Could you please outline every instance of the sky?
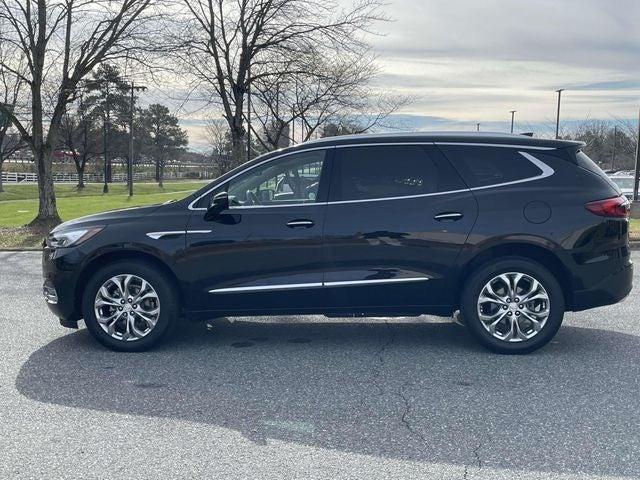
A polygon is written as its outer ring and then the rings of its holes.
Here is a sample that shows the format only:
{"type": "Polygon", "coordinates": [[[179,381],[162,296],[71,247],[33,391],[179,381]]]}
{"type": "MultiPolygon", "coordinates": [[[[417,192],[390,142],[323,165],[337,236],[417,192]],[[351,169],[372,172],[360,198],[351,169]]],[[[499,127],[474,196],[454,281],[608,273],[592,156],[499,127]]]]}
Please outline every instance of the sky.
{"type": "MultiPolygon", "coordinates": [[[[414,100],[389,122],[401,130],[472,130],[479,121],[481,130],[506,131],[510,128],[510,110],[515,110],[515,131],[552,131],[555,125],[557,89],[564,88],[561,118],[567,125],[585,118],[610,120],[637,118],[640,105],[640,0],[390,0],[384,10],[392,21],[378,24],[369,39],[380,69],[375,87],[408,96],[414,100]]],[[[207,147],[201,120],[192,118],[184,123],[190,134],[192,147],[198,149],[207,147]]]]}

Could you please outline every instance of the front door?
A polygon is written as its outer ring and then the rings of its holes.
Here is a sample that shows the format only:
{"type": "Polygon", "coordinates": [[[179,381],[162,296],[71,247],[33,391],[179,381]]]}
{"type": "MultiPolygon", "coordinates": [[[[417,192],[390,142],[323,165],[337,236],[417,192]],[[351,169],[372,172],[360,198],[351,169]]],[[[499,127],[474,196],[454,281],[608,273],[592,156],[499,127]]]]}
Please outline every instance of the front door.
{"type": "Polygon", "coordinates": [[[326,206],[326,158],[331,149],[316,149],[281,156],[257,165],[231,179],[209,195],[214,196],[221,191],[228,192],[230,208],[210,220],[205,220],[205,211],[195,211],[190,219],[187,231],[187,251],[181,263],[184,278],[188,279],[187,292],[189,309],[193,311],[229,311],[250,313],[255,310],[280,312],[310,309],[322,304],[323,297],[322,284],[322,235],[326,206]]]}
{"type": "Polygon", "coordinates": [[[455,287],[450,280],[454,263],[471,230],[477,215],[477,201],[453,168],[434,145],[413,144],[336,147],[325,229],[325,253],[327,264],[324,282],[329,304],[333,307],[372,313],[390,308],[405,311],[430,311],[436,314],[441,306],[445,312],[454,300],[455,287]]]}

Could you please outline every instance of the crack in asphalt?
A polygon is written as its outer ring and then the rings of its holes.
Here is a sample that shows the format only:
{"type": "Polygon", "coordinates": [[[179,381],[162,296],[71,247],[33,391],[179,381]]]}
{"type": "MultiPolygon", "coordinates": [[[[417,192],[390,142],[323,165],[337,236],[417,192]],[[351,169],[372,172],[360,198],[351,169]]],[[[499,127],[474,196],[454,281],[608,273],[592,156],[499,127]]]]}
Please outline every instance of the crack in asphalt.
{"type": "MultiPolygon", "coordinates": [[[[387,339],[374,354],[377,359],[377,363],[372,369],[373,372],[372,383],[378,391],[378,396],[384,395],[385,391],[379,381],[382,369],[385,364],[385,355],[390,346],[395,342],[396,336],[388,321],[385,322],[389,335],[387,339]]],[[[403,400],[404,406],[400,419],[401,423],[410,434],[418,438],[425,446],[428,445],[426,438],[417,430],[413,426],[409,421],[409,417],[411,413],[411,404],[410,399],[403,393],[409,383],[407,382],[401,386],[399,390],[394,393],[403,400]]]]}
{"type": "Polygon", "coordinates": [[[384,388],[380,385],[379,380],[381,374],[382,368],[385,364],[385,356],[386,350],[395,342],[395,334],[391,328],[389,322],[385,320],[385,324],[389,334],[387,339],[374,354],[377,360],[375,365],[372,369],[372,383],[378,391],[378,396],[382,396],[384,393],[384,388]]]}
{"type": "MultiPolygon", "coordinates": [[[[478,470],[482,468],[483,464],[483,461],[480,455],[480,452],[486,441],[481,441],[472,451],[475,459],[478,470]]],[[[465,465],[462,478],[464,480],[468,480],[469,469],[469,465],[465,465]]],[[[487,442],[490,438],[487,435],[487,442]]]]}
{"type": "Polygon", "coordinates": [[[408,385],[408,383],[406,383],[395,393],[403,400],[405,408],[401,416],[401,422],[410,433],[414,436],[420,439],[423,444],[428,445],[427,441],[423,434],[416,430],[410,422],[409,417],[411,413],[411,404],[410,400],[404,393],[404,391],[408,385]]]}

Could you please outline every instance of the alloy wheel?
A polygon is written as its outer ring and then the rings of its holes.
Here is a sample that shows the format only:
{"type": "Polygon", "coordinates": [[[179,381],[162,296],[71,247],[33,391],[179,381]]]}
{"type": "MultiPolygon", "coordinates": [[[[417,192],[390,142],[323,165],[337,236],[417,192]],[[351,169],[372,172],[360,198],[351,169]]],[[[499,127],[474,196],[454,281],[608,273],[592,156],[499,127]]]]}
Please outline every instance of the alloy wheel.
{"type": "Polygon", "coordinates": [[[477,312],[482,325],[492,336],[500,340],[510,342],[521,342],[533,338],[544,328],[550,313],[550,301],[548,293],[540,282],[530,275],[519,272],[508,272],[496,276],[484,285],[480,293],[477,303],[477,312]]]}
{"type": "Polygon", "coordinates": [[[95,317],[102,329],[113,338],[122,341],[135,341],[148,335],[156,326],[160,316],[160,299],[154,287],[144,279],[132,274],[120,274],[110,278],[102,284],[95,297],[94,306],[95,317]]]}

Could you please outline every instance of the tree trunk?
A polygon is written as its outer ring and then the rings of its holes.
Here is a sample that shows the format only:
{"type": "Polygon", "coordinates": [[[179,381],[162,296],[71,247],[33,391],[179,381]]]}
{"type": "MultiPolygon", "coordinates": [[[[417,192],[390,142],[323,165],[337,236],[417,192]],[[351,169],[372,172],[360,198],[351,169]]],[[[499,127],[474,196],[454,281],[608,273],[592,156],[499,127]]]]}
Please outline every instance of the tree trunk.
{"type": "Polygon", "coordinates": [[[38,177],[39,197],[39,208],[37,217],[28,226],[51,228],[61,222],[57,209],[52,172],[52,148],[42,145],[36,149],[36,156],[35,160],[38,177]]]}
{"type": "Polygon", "coordinates": [[[84,167],[80,168],[80,167],[77,168],[78,180],[77,189],[83,189],[85,188],[84,177],[84,167]]]}
{"type": "Polygon", "coordinates": [[[158,162],[158,183],[160,188],[164,188],[163,187],[164,167],[163,162],[158,162]]]}
{"type": "Polygon", "coordinates": [[[3,186],[2,177],[2,173],[3,159],[0,158],[0,193],[4,191],[3,186]]]}
{"type": "Polygon", "coordinates": [[[232,168],[242,164],[246,161],[245,140],[246,134],[244,129],[232,129],[232,161],[233,163],[232,168]]]}

